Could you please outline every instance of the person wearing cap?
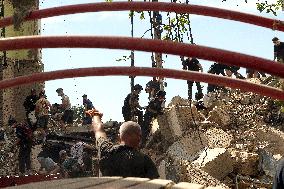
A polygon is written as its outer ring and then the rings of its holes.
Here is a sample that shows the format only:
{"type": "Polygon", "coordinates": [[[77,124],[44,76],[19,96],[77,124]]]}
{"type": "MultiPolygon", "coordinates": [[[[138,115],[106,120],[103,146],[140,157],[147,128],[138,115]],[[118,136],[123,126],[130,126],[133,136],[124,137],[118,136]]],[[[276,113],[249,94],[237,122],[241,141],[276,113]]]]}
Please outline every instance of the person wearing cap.
{"type": "Polygon", "coordinates": [[[34,119],[32,117],[33,114],[35,117],[35,107],[36,107],[35,105],[38,99],[39,99],[36,93],[36,90],[35,89],[31,89],[31,94],[25,98],[25,100],[23,104],[24,108],[25,108],[27,121],[30,126],[35,129],[36,129],[36,125],[35,127],[36,121],[34,117],[34,119]],[[34,121],[32,120],[35,120],[35,121],[34,121]]]}
{"type": "Polygon", "coordinates": [[[102,114],[96,110],[90,110],[87,112],[92,118],[92,128],[95,134],[96,142],[97,147],[99,156],[99,167],[101,176],[110,176],[133,177],[137,177],[154,179],[159,177],[157,169],[154,163],[149,156],[139,151],[140,146],[141,142],[141,129],[139,124],[135,122],[131,121],[124,122],[119,129],[119,144],[115,145],[107,138],[101,118],[102,118],[102,114]]]}
{"type": "Polygon", "coordinates": [[[279,40],[279,38],[275,37],[272,40],[272,41],[274,45],[274,60],[276,60],[281,63],[284,63],[283,60],[284,62],[284,43],[279,40]]]}
{"type": "Polygon", "coordinates": [[[146,110],[144,116],[144,120],[141,130],[142,128],[142,145],[145,145],[145,142],[150,133],[151,129],[151,123],[153,119],[154,118],[155,118],[159,115],[163,114],[163,109],[165,101],[166,92],[164,91],[158,91],[156,95],[155,99],[151,100],[146,108],[146,110]]]}
{"type": "MultiPolygon", "coordinates": [[[[276,60],[276,58],[279,63],[284,63],[284,42],[282,42],[276,37],[275,36],[272,40],[272,41],[274,44],[274,60],[276,60]]],[[[283,78],[279,78],[280,83],[280,87],[283,91],[284,89],[284,80],[283,78]]]]}
{"type": "MultiPolygon", "coordinates": [[[[86,94],[85,94],[81,97],[83,97],[83,100],[84,112],[88,110],[94,109],[93,102],[92,104],[91,100],[88,99],[86,94]]],[[[83,119],[83,123],[82,124],[84,125],[93,123],[92,122],[92,118],[88,115],[86,113],[83,119]]]]}
{"type": "Polygon", "coordinates": [[[59,97],[60,95],[62,103],[59,108],[63,110],[63,115],[61,121],[62,127],[65,124],[73,124],[73,115],[74,113],[72,109],[71,108],[71,104],[68,96],[64,94],[63,90],[62,88],[58,88],[56,91],[59,97]]]}
{"type": "Polygon", "coordinates": [[[50,102],[46,99],[45,91],[43,89],[39,94],[39,100],[37,100],[36,105],[35,111],[37,119],[37,127],[40,131],[43,138],[43,142],[45,142],[46,137],[47,127],[49,119],[49,111],[51,107],[51,106],[50,102]]]}
{"type": "Polygon", "coordinates": [[[124,101],[124,104],[122,108],[122,113],[125,121],[128,121],[135,120],[135,116],[139,117],[138,118],[138,122],[141,126],[143,122],[143,112],[141,111],[142,107],[139,104],[139,95],[140,93],[143,89],[141,85],[137,84],[133,87],[133,91],[127,95],[127,96],[124,101]]]}
{"type": "Polygon", "coordinates": [[[33,132],[29,126],[27,122],[24,122],[18,123],[14,118],[10,117],[8,121],[8,124],[9,126],[14,128],[18,141],[17,139],[17,144],[19,147],[18,161],[19,163],[19,170],[20,174],[22,174],[29,173],[31,170],[31,152],[33,141],[33,132]]]}

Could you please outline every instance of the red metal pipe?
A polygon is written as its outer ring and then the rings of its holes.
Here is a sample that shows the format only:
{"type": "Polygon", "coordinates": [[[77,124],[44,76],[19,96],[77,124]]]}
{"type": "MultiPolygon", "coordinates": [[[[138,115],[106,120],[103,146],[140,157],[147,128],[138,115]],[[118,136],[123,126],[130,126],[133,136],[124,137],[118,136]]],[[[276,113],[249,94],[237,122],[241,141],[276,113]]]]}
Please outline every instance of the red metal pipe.
{"type": "MultiPolygon", "coordinates": [[[[187,13],[208,16],[238,21],[255,25],[268,28],[275,30],[284,31],[284,25],[282,21],[263,17],[245,13],[204,6],[194,5],[190,5],[175,3],[149,2],[114,2],[110,3],[104,2],[99,3],[94,3],[84,4],[70,5],[39,10],[34,11],[24,20],[30,20],[62,15],[70,14],[91,12],[110,11],[122,11],[126,10],[143,11],[160,11],[182,13],[187,13]]],[[[0,28],[10,25],[14,22],[11,16],[0,20],[0,28]]]]}
{"type": "Polygon", "coordinates": [[[186,80],[191,80],[209,83],[212,84],[217,84],[223,86],[228,86],[232,88],[238,88],[244,91],[248,91],[260,94],[265,96],[269,96],[275,99],[284,100],[284,91],[278,89],[263,85],[256,84],[242,80],[236,79],[204,73],[202,73],[191,71],[184,71],[169,69],[152,68],[140,67],[95,67],[91,68],[86,68],[70,69],[55,71],[39,73],[23,76],[17,77],[12,79],[8,79],[0,81],[0,89],[8,88],[31,83],[52,80],[68,78],[80,77],[93,76],[133,76],[159,76],[167,78],[181,79],[186,80]]]}
{"type": "Polygon", "coordinates": [[[193,45],[169,41],[146,39],[123,37],[106,37],[84,36],[26,36],[22,37],[6,38],[0,40],[0,51],[21,49],[44,48],[61,48],[65,47],[72,48],[102,48],[119,49],[136,50],[152,52],[157,52],[178,55],[189,56],[230,65],[235,65],[261,71],[284,78],[284,64],[277,63],[273,61],[253,56],[238,53],[229,51],[206,47],[197,45],[193,45]]]}

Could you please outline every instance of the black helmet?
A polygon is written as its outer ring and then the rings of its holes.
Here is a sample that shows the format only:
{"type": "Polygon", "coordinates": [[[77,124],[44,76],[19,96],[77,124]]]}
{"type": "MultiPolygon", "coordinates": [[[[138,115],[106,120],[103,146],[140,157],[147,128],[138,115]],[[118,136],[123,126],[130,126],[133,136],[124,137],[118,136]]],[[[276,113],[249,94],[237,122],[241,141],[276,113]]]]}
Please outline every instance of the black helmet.
{"type": "Polygon", "coordinates": [[[274,42],[279,40],[279,38],[275,37],[271,40],[274,42]]]}
{"type": "Polygon", "coordinates": [[[56,92],[58,93],[63,92],[63,88],[60,88],[56,89],[56,92]]]}
{"type": "Polygon", "coordinates": [[[159,91],[156,93],[156,97],[165,97],[166,96],[166,92],[164,91],[160,91],[162,90],[159,91]]]}
{"type": "Polygon", "coordinates": [[[141,90],[139,91],[143,90],[143,88],[140,84],[136,84],[133,88],[133,90],[137,90],[135,91],[139,90],[141,90]]]}

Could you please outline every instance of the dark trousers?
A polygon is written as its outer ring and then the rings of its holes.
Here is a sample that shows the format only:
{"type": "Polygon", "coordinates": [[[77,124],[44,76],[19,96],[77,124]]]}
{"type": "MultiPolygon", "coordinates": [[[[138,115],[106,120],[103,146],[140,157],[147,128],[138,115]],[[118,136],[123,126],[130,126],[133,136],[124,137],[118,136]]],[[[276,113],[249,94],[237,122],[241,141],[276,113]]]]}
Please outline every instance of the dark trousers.
{"type": "Polygon", "coordinates": [[[31,153],[31,149],[32,145],[30,144],[20,144],[18,159],[19,161],[19,169],[20,173],[25,173],[25,171],[31,169],[31,157],[30,159],[31,153]]]}
{"type": "Polygon", "coordinates": [[[138,117],[138,124],[141,126],[143,123],[143,112],[137,109],[133,111],[130,111],[130,109],[127,109],[123,107],[122,110],[123,115],[125,123],[127,121],[133,121],[135,115],[136,116],[138,117]]]}
{"type": "Polygon", "coordinates": [[[192,89],[194,82],[195,82],[197,88],[197,92],[198,94],[202,94],[202,87],[200,83],[201,82],[192,81],[187,81],[188,87],[188,96],[191,100],[192,98],[192,89]]]}
{"type": "Polygon", "coordinates": [[[141,127],[142,135],[142,145],[145,145],[147,139],[150,133],[152,127],[151,123],[153,118],[156,117],[153,113],[146,111],[144,115],[144,121],[141,127]]]}

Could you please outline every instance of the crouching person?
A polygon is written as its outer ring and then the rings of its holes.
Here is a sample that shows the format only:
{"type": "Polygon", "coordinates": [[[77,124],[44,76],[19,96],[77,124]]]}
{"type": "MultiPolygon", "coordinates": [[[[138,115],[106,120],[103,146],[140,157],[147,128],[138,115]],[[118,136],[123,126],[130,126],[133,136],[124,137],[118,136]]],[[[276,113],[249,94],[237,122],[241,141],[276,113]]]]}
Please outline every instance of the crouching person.
{"type": "Polygon", "coordinates": [[[105,133],[103,125],[101,121],[102,114],[95,110],[91,110],[86,112],[93,117],[92,122],[92,128],[95,134],[99,155],[99,163],[100,171],[102,176],[111,176],[134,177],[138,177],[154,179],[159,177],[157,169],[154,163],[149,156],[140,152],[139,148],[141,141],[141,130],[140,125],[132,121],[128,121],[124,123],[120,126],[119,135],[120,145],[115,145],[108,140],[105,133]]]}
{"type": "Polygon", "coordinates": [[[39,173],[42,174],[55,174],[60,172],[60,168],[58,164],[57,166],[57,162],[56,164],[52,159],[48,157],[44,157],[39,154],[38,158],[37,156],[38,162],[39,162],[41,167],[40,166],[39,173]]]}

